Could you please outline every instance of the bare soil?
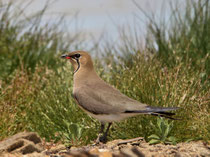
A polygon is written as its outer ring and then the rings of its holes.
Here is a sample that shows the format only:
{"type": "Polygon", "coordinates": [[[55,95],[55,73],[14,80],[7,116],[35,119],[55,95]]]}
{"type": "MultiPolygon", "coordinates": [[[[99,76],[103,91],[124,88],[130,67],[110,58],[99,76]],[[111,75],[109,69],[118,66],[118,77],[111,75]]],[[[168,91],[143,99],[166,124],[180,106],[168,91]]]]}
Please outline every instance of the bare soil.
{"type": "Polygon", "coordinates": [[[107,144],[89,145],[81,147],[75,147],[67,148],[62,144],[45,143],[36,133],[23,132],[15,135],[7,139],[0,142],[0,156],[5,157],[22,157],[20,156],[29,157],[75,157],[73,156],[80,157],[124,157],[183,157],[210,157],[210,146],[209,142],[199,141],[193,141],[186,143],[179,143],[176,145],[168,145],[162,144],[150,145],[141,137],[133,139],[125,140],[116,140],[105,143],[107,144]]]}

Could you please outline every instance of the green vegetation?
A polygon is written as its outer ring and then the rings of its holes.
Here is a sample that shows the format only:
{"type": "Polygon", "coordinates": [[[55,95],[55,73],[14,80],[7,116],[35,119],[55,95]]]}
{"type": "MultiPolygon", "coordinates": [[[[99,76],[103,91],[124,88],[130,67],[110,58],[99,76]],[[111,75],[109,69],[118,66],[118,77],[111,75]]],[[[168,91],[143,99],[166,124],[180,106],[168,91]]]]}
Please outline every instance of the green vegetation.
{"type": "Polygon", "coordinates": [[[164,144],[176,144],[176,138],[173,136],[169,136],[172,128],[173,128],[173,122],[170,122],[169,124],[168,120],[165,120],[165,119],[161,117],[157,119],[157,128],[154,124],[154,128],[156,129],[156,134],[153,134],[148,137],[149,141],[149,144],[166,143],[164,144]]]}
{"type": "MultiPolygon", "coordinates": [[[[150,19],[148,27],[148,32],[146,48],[139,49],[139,41],[138,34],[128,34],[122,31],[120,32],[122,35],[118,43],[109,44],[101,48],[94,47],[90,50],[98,51],[101,62],[95,57],[95,66],[98,73],[103,79],[117,88],[122,92],[130,97],[153,106],[162,106],[166,107],[173,106],[182,107],[177,113],[177,117],[183,118],[173,122],[173,127],[170,131],[170,135],[175,137],[180,141],[185,141],[191,139],[196,140],[200,139],[205,140],[210,140],[210,115],[210,102],[209,98],[210,94],[209,70],[210,60],[210,13],[210,4],[207,0],[197,2],[189,1],[184,14],[181,14],[176,8],[171,17],[171,24],[166,30],[166,26],[150,19]]],[[[72,91],[73,75],[70,64],[60,59],[59,51],[80,49],[82,44],[79,40],[76,35],[64,39],[64,35],[57,25],[62,23],[60,20],[51,26],[41,24],[40,21],[46,9],[45,8],[35,15],[29,18],[23,19],[18,19],[23,12],[10,11],[13,4],[4,5],[0,1],[0,113],[0,140],[23,130],[35,131],[47,140],[57,141],[61,140],[67,144],[69,140],[69,145],[81,145],[89,143],[95,139],[100,125],[96,120],[86,115],[76,104],[71,95],[72,91]]],[[[147,115],[134,117],[113,125],[110,131],[110,140],[120,138],[125,139],[143,136],[149,141],[147,137],[155,133],[157,126],[152,125],[156,122],[157,117],[147,115]]]]}
{"type": "Polygon", "coordinates": [[[66,122],[68,127],[68,130],[65,130],[58,133],[61,135],[63,135],[63,139],[64,145],[65,143],[67,147],[71,146],[72,145],[76,146],[81,144],[81,140],[80,138],[82,137],[82,133],[84,128],[81,125],[74,123],[69,124],[69,122],[66,122]]]}

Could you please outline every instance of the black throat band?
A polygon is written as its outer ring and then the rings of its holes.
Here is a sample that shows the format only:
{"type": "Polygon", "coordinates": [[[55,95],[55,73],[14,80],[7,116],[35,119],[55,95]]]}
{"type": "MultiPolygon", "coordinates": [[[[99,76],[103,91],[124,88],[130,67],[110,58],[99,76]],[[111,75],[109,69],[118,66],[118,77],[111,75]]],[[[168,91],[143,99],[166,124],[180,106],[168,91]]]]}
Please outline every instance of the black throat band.
{"type": "Polygon", "coordinates": [[[79,70],[80,66],[80,64],[79,59],[76,59],[78,66],[76,70],[75,69],[74,74],[79,70]]]}

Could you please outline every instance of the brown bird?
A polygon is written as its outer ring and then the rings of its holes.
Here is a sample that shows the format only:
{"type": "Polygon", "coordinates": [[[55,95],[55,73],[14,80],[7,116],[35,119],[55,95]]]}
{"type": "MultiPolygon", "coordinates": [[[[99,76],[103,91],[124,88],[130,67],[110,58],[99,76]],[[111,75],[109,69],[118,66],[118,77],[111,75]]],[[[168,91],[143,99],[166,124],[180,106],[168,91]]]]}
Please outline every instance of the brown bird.
{"type": "Polygon", "coordinates": [[[120,91],[108,84],[99,77],[95,71],[91,57],[87,52],[81,51],[75,51],[67,54],[62,55],[61,57],[69,60],[73,66],[74,72],[73,95],[79,106],[82,109],[88,114],[93,117],[99,120],[101,124],[101,129],[98,136],[96,142],[106,142],[107,134],[112,122],[116,122],[124,119],[130,117],[135,116],[141,114],[147,114],[169,118],[173,120],[172,115],[175,114],[167,111],[172,111],[178,109],[177,107],[165,107],[167,108],[159,107],[152,107],[130,98],[120,92],[120,91]],[[108,123],[108,126],[104,134],[104,132],[105,123],[108,123]],[[100,135],[103,133],[103,136],[100,135]]]}

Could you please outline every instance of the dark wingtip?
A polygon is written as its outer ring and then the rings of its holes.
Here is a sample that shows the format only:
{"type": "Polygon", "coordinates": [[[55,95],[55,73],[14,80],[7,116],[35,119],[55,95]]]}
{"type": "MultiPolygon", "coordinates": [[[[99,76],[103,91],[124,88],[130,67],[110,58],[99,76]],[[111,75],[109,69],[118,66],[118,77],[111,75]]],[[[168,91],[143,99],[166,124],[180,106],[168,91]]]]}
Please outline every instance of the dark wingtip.
{"type": "Polygon", "coordinates": [[[171,111],[181,109],[178,107],[160,107],[148,106],[147,109],[148,111],[159,112],[171,111]]]}
{"type": "Polygon", "coordinates": [[[156,116],[164,117],[167,118],[175,120],[182,120],[179,118],[173,118],[172,116],[176,114],[174,113],[169,112],[172,111],[173,111],[181,108],[177,107],[159,107],[147,106],[145,110],[127,110],[123,113],[137,113],[150,114],[156,116]]]}

